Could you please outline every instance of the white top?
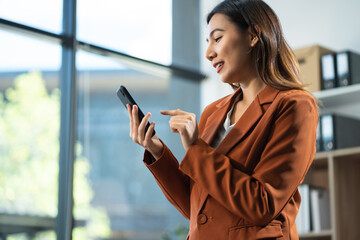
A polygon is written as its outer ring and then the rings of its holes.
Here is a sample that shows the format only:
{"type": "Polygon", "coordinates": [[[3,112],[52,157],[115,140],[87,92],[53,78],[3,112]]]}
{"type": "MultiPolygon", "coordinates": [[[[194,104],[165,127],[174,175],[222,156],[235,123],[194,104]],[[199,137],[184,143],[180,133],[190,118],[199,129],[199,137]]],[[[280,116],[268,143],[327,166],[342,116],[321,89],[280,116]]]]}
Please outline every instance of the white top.
{"type": "Polygon", "coordinates": [[[236,123],[236,122],[231,125],[230,126],[230,121],[231,115],[233,111],[235,105],[239,100],[242,94],[240,92],[236,98],[231,108],[228,112],[225,120],[222,126],[219,127],[218,131],[215,136],[213,140],[210,145],[211,147],[216,148],[220,143],[226,136],[230,131],[236,123]]]}

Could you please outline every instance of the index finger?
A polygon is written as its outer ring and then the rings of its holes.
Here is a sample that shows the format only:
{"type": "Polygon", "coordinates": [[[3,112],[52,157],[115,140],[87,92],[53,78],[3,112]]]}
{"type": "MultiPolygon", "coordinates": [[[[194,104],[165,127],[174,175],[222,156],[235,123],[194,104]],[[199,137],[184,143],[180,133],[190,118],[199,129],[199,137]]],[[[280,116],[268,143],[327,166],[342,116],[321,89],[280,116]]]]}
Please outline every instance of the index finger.
{"type": "Polygon", "coordinates": [[[164,115],[174,116],[179,115],[183,115],[187,114],[187,113],[179,109],[175,110],[160,110],[160,113],[164,115]]]}

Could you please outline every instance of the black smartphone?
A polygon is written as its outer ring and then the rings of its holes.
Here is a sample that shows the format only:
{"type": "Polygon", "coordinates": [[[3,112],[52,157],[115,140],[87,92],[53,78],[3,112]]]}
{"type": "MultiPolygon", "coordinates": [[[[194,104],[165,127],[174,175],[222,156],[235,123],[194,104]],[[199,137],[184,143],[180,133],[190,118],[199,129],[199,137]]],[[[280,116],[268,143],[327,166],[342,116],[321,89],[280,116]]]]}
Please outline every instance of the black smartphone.
{"type": "MultiPolygon", "coordinates": [[[[139,121],[141,122],[144,117],[144,115],[139,106],[134,100],[126,88],[122,85],[121,85],[117,91],[117,95],[121,101],[124,105],[127,110],[127,104],[130,104],[131,108],[133,105],[137,105],[138,107],[138,113],[139,121]]],[[[145,130],[146,133],[147,131],[150,126],[150,125],[149,121],[146,125],[145,130]]],[[[155,131],[154,129],[152,136],[154,136],[155,135],[155,131]]]]}

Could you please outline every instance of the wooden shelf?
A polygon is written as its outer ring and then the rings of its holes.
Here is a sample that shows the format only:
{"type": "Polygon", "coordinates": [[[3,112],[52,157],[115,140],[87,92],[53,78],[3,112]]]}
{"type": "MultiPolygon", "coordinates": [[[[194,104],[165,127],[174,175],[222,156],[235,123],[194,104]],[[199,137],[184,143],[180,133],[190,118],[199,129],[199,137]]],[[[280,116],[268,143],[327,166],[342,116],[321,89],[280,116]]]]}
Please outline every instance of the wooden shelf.
{"type": "Polygon", "coordinates": [[[325,105],[332,106],[342,105],[345,103],[356,102],[360,101],[360,84],[356,84],[348,86],[344,87],[340,87],[331,89],[324,90],[317,92],[313,93],[315,97],[323,101],[325,105]]]}
{"type": "Polygon", "coordinates": [[[360,230],[356,225],[360,220],[360,206],[358,202],[360,195],[358,188],[360,181],[360,147],[355,147],[351,148],[341,149],[327,152],[320,152],[315,155],[313,163],[304,181],[305,184],[309,184],[316,187],[320,187],[329,191],[330,195],[330,212],[332,229],[324,231],[304,233],[299,235],[300,239],[313,240],[325,239],[330,240],[355,239],[359,239],[360,234],[360,230]]]}
{"type": "Polygon", "coordinates": [[[336,113],[360,119],[360,84],[350,85],[351,86],[342,87],[314,92],[313,95],[322,102],[323,106],[321,108],[321,114],[332,113],[336,113]]]}
{"type": "Polygon", "coordinates": [[[320,239],[326,238],[330,239],[333,234],[333,231],[331,230],[323,230],[325,231],[317,232],[311,232],[299,234],[301,235],[299,237],[302,239],[317,239],[322,238],[320,239]]]}
{"type": "Polygon", "coordinates": [[[320,152],[316,153],[315,158],[314,156],[314,161],[327,159],[329,157],[335,157],[354,156],[359,156],[360,159],[360,147],[351,147],[353,148],[340,149],[332,151],[324,152],[320,152]]]}

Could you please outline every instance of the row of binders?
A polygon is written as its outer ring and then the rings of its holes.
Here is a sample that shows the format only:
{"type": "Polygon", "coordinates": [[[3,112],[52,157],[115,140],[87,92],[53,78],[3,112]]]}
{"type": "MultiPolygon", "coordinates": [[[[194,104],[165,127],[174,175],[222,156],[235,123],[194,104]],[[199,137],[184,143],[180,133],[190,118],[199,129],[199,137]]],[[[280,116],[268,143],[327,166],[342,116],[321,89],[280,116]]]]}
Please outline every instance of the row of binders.
{"type": "Polygon", "coordinates": [[[317,232],[331,229],[330,208],[330,201],[329,192],[325,189],[313,187],[307,184],[302,184],[298,187],[301,197],[301,202],[298,214],[296,218],[296,224],[298,233],[317,232]]]}
{"type": "Polygon", "coordinates": [[[321,56],[321,69],[322,89],[329,89],[333,88],[346,86],[355,84],[360,83],[360,54],[350,51],[342,51],[344,52],[331,53],[325,54],[321,56]]]}
{"type": "Polygon", "coordinates": [[[346,148],[360,146],[360,120],[355,118],[350,117],[337,114],[325,114],[320,116],[317,128],[317,133],[316,146],[317,152],[324,151],[333,151],[331,150],[346,148]]]}

